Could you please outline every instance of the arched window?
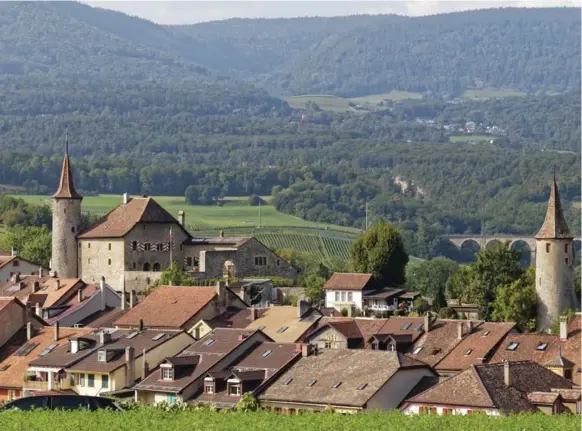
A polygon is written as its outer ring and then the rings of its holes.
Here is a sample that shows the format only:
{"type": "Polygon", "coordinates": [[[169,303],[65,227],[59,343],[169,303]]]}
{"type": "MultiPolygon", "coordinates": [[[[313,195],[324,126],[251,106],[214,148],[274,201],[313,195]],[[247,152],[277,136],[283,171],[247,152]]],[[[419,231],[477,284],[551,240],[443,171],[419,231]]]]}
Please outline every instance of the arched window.
{"type": "Polygon", "coordinates": [[[150,271],[151,268],[150,263],[146,262],[147,263],[144,263],[143,267],[143,271],[150,271]]]}
{"type": "Polygon", "coordinates": [[[160,264],[159,262],[155,262],[153,265],[152,270],[155,272],[159,272],[160,270],[160,264]]]}

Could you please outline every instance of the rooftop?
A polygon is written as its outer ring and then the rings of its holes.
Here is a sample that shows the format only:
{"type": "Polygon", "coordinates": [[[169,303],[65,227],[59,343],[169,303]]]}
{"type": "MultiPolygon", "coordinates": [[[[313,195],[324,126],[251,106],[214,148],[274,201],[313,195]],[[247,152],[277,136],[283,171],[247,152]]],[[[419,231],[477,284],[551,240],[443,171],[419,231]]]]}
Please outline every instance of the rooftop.
{"type": "Polygon", "coordinates": [[[348,290],[361,291],[375,288],[375,283],[372,274],[348,273],[339,273],[335,272],[325,284],[324,289],[331,290],[348,290]]]}
{"type": "Polygon", "coordinates": [[[248,324],[247,329],[259,329],[275,341],[278,342],[294,342],[300,340],[303,335],[318,321],[321,316],[317,311],[312,311],[308,313],[300,319],[298,316],[298,311],[297,307],[291,306],[277,306],[263,309],[258,318],[248,324]]]}
{"type": "Polygon", "coordinates": [[[40,301],[42,308],[49,308],[59,304],[63,298],[70,294],[72,289],[84,284],[80,278],[67,279],[63,278],[47,276],[40,277],[35,275],[21,277],[17,282],[10,281],[0,284],[0,296],[11,296],[16,297],[26,302],[32,299],[31,295],[33,295],[36,302],[40,301]],[[34,292],[34,283],[38,281],[38,290],[34,292]]]}
{"type": "Polygon", "coordinates": [[[574,237],[569,230],[563,212],[558,189],[555,177],[554,178],[551,185],[550,192],[546,215],[542,226],[536,235],[536,239],[570,239],[574,237]]]}
{"type": "Polygon", "coordinates": [[[53,196],[53,198],[62,199],[82,199],[81,195],[75,190],[74,184],[71,166],[68,154],[65,154],[63,161],[60,179],[58,188],[56,192],[53,196]]]}

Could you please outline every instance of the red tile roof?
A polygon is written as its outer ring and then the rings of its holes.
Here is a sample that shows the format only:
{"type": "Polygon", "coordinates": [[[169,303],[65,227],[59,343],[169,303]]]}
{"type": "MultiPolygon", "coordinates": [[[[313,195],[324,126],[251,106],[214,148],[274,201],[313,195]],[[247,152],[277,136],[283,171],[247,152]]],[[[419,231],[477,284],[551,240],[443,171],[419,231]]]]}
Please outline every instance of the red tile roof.
{"type": "Polygon", "coordinates": [[[569,230],[563,213],[558,188],[554,177],[551,187],[546,216],[542,226],[536,235],[536,239],[570,239],[574,237],[569,230]]]}
{"type": "Polygon", "coordinates": [[[325,283],[324,289],[335,290],[353,290],[362,291],[368,288],[372,289],[374,282],[372,274],[346,273],[334,273],[330,279],[325,283]]]}
{"type": "Polygon", "coordinates": [[[81,195],[77,192],[74,186],[73,177],[69,157],[67,154],[64,156],[61,174],[58,188],[56,192],[53,196],[53,198],[62,199],[82,199],[81,195]]]}

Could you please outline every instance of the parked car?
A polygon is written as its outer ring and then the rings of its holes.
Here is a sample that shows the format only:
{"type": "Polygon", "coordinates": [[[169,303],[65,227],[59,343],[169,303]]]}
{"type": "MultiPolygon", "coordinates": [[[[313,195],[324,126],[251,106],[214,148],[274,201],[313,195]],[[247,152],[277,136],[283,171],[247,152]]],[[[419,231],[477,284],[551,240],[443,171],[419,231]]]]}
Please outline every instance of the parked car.
{"type": "Polygon", "coordinates": [[[6,404],[0,409],[1,412],[11,409],[27,410],[36,409],[48,409],[55,410],[57,409],[66,410],[87,409],[92,411],[100,409],[104,409],[108,408],[117,411],[123,410],[111,399],[101,397],[74,395],[40,395],[21,398],[6,404]]]}

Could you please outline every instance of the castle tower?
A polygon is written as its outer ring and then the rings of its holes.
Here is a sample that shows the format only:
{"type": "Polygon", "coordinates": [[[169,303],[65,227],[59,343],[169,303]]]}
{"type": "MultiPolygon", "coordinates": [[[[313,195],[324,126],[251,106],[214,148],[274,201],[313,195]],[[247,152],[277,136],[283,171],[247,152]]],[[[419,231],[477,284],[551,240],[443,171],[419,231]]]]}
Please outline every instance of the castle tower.
{"type": "Polygon", "coordinates": [[[78,276],[78,252],[76,236],[79,232],[81,224],[81,206],[82,196],[75,190],[70,162],[68,154],[68,138],[66,136],[65,151],[59,185],[58,189],[53,196],[53,214],[52,247],[51,269],[56,272],[57,277],[70,278],[74,278],[78,276]]]}
{"type": "Polygon", "coordinates": [[[569,230],[564,217],[561,205],[558,188],[554,177],[551,187],[546,216],[543,225],[536,235],[536,290],[538,298],[537,330],[541,331],[549,329],[562,313],[568,309],[576,309],[578,303],[574,289],[574,277],[573,264],[574,260],[573,237],[569,230]]]}

